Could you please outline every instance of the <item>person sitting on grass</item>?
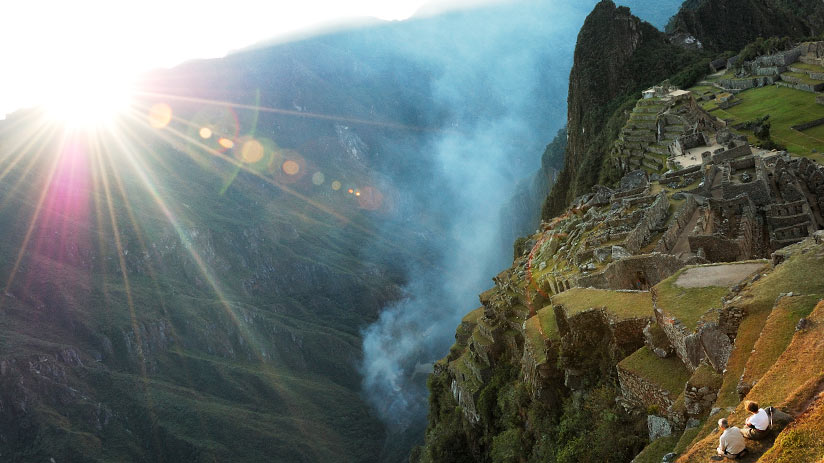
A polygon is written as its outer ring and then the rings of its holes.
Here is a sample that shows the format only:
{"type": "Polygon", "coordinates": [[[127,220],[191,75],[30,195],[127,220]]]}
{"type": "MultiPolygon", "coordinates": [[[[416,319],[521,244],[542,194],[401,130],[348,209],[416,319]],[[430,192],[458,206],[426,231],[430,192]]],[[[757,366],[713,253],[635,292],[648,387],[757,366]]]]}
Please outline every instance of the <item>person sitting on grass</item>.
{"type": "Polygon", "coordinates": [[[746,444],[740,429],[734,426],[730,427],[727,419],[723,418],[718,421],[718,426],[722,433],[719,439],[719,444],[717,451],[719,460],[723,457],[730,459],[736,459],[742,456],[746,453],[746,444]]]}
{"type": "Polygon", "coordinates": [[[769,416],[765,410],[760,408],[756,402],[752,401],[747,401],[745,405],[746,409],[752,414],[746,420],[746,425],[742,433],[745,438],[755,440],[760,440],[767,436],[770,424],[770,420],[769,416]]]}

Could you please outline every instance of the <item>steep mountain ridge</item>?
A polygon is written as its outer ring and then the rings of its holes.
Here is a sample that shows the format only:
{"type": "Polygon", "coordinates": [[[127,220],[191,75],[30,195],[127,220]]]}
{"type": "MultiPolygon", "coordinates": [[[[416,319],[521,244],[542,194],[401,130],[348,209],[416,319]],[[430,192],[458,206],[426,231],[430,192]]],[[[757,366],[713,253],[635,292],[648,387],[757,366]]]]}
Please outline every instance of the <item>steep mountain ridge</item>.
{"type": "Polygon", "coordinates": [[[668,43],[666,35],[631,14],[627,7],[618,7],[611,1],[605,0],[598,3],[587,18],[578,35],[573,66],[570,74],[569,85],[567,128],[568,136],[564,166],[544,206],[543,219],[547,220],[563,211],[571,199],[585,192],[606,174],[603,162],[609,148],[609,142],[617,133],[625,119],[624,106],[635,99],[634,95],[643,88],[658,82],[689,66],[701,56],[668,43]]]}

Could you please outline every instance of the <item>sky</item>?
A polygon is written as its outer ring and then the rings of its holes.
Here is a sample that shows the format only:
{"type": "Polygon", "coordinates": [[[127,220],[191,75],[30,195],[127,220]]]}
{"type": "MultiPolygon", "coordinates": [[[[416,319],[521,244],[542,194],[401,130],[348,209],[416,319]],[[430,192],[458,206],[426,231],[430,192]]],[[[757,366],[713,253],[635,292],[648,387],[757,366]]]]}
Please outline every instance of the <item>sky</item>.
{"type": "Polygon", "coordinates": [[[170,67],[190,59],[221,57],[231,51],[250,46],[258,42],[340,24],[356,18],[374,17],[385,20],[404,20],[419,10],[433,14],[443,10],[480,3],[476,0],[356,0],[340,1],[318,0],[282,1],[238,0],[226,1],[204,0],[24,0],[0,5],[0,54],[3,58],[3,71],[0,75],[0,118],[18,108],[42,103],[64,92],[126,84],[140,72],[159,67],[170,67]]]}

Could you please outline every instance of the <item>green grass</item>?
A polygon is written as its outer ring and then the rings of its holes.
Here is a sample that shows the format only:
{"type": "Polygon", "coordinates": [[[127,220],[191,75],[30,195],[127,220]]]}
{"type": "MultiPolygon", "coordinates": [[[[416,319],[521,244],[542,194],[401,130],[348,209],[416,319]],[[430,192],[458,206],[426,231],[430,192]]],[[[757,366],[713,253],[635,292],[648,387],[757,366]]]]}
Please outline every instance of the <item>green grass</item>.
{"type": "Polygon", "coordinates": [[[685,269],[683,269],[653,287],[656,294],[656,305],[667,315],[679,320],[690,331],[695,330],[701,317],[710,309],[721,305],[720,299],[730,291],[728,287],[710,286],[698,288],[686,288],[678,286],[675,282],[685,269]]]}
{"type": "Polygon", "coordinates": [[[477,378],[474,372],[470,369],[468,365],[472,360],[467,350],[459,358],[449,363],[449,367],[457,373],[463,374],[466,386],[474,390],[478,390],[482,387],[482,383],[477,378]]]}
{"type": "MultiPolygon", "coordinates": [[[[736,96],[744,102],[726,110],[718,109],[713,114],[722,119],[731,119],[731,125],[770,115],[771,135],[775,141],[786,146],[791,153],[803,156],[810,156],[812,150],[816,149],[819,153],[824,152],[824,138],[815,137],[808,133],[803,133],[790,129],[792,126],[824,117],[824,106],[816,103],[814,94],[789,88],[777,86],[770,86],[741,92],[736,96]]],[[[820,155],[812,157],[820,163],[824,158],[820,155]]],[[[750,137],[752,143],[756,141],[751,133],[747,133],[750,137]]]]}
{"type": "Polygon", "coordinates": [[[787,72],[782,74],[782,76],[787,76],[795,78],[799,80],[803,83],[814,85],[817,84],[822,83],[822,81],[810,78],[808,74],[804,73],[794,72],[787,72]]]}
{"type": "Polygon", "coordinates": [[[820,72],[824,72],[824,66],[821,66],[813,64],[804,63],[799,61],[790,65],[790,67],[795,68],[811,71],[820,72]]]}
{"type": "Polygon", "coordinates": [[[691,385],[699,388],[705,386],[713,390],[715,390],[721,386],[722,376],[714,371],[707,363],[702,363],[693,373],[689,380],[691,385]]]}
{"type": "Polygon", "coordinates": [[[484,312],[484,308],[480,307],[468,313],[462,318],[462,322],[470,323],[475,325],[482,316],[483,316],[484,312]]]}
{"type": "Polygon", "coordinates": [[[632,372],[641,377],[660,386],[662,388],[670,393],[673,397],[678,395],[683,389],[690,375],[688,371],[680,360],[675,355],[667,358],[660,358],[645,346],[621,361],[618,366],[623,369],[632,372]]]}
{"type": "Polygon", "coordinates": [[[701,427],[699,424],[699,426],[692,428],[684,430],[677,443],[673,449],[673,452],[679,454],[683,452],[692,442],[698,434],[701,427]]]}
{"type": "Polygon", "coordinates": [[[524,337],[525,343],[531,345],[532,349],[536,356],[536,363],[540,364],[546,361],[545,349],[543,347],[545,338],[539,327],[540,322],[538,314],[526,320],[525,325],[524,337]]]}
{"type": "Polygon", "coordinates": [[[671,452],[677,442],[678,438],[677,433],[669,436],[657,439],[645,447],[632,461],[635,463],[660,463],[664,455],[671,452]]]}
{"type": "Polygon", "coordinates": [[[573,288],[552,297],[552,303],[564,306],[568,316],[581,312],[590,308],[605,308],[608,313],[615,317],[622,319],[641,317],[650,317],[654,315],[650,292],[623,292],[589,288],[573,288]]]}
{"type": "Polygon", "coordinates": [[[754,352],[750,356],[747,362],[743,381],[754,383],[763,376],[789,344],[794,334],[796,325],[799,319],[810,314],[815,306],[822,297],[821,295],[805,295],[782,298],[772,310],[753,348],[754,352]]]}

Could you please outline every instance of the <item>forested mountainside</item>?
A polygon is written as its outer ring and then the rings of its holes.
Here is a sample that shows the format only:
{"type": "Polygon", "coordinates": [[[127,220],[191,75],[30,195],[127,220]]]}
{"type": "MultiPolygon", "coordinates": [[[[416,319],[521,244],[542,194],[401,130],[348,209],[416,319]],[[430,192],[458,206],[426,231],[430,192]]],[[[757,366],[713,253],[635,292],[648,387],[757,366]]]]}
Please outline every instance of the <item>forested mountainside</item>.
{"type": "MultiPolygon", "coordinates": [[[[649,89],[639,87],[595,124],[572,105],[590,100],[608,104],[620,91],[598,91],[643,77],[611,79],[641,48],[643,34],[633,33],[640,21],[606,0],[596,6],[579,35],[570,83],[567,160],[546,204],[539,230],[514,242],[514,264],[494,277],[492,287],[479,295],[481,307],[467,314],[456,329],[455,343],[430,376],[430,412],[425,445],[413,450],[411,461],[552,462],[608,461],[641,463],[709,460],[718,445],[717,421],[721,418],[742,429],[746,418],[745,400],[774,407],[772,427],[764,440],[746,442],[749,454],[742,461],[822,461],[824,450],[820,437],[824,374],[820,368],[800,368],[824,363],[824,344],[819,340],[824,304],[824,161],[821,131],[824,123],[824,37],[800,38],[792,29],[771,40],[772,28],[751,32],[759,39],[731,53],[704,52],[681,30],[673,37],[674,49],[661,35],[660,60],[679,63],[649,89]],[[604,40],[625,37],[621,53],[598,52],[593,36],[604,40]],[[561,189],[562,181],[590,176],[571,191],[561,189]],[[580,77],[598,69],[599,87],[580,77]]],[[[758,8],[774,7],[773,2],[763,1],[758,8]]]]}
{"type": "Polygon", "coordinates": [[[685,32],[697,38],[706,48],[717,51],[736,51],[742,49],[745,45],[759,37],[786,37],[801,38],[818,36],[824,29],[824,4],[814,0],[773,0],[769,1],[757,0],[688,0],[669,22],[667,28],[667,32],[685,32]]]}

